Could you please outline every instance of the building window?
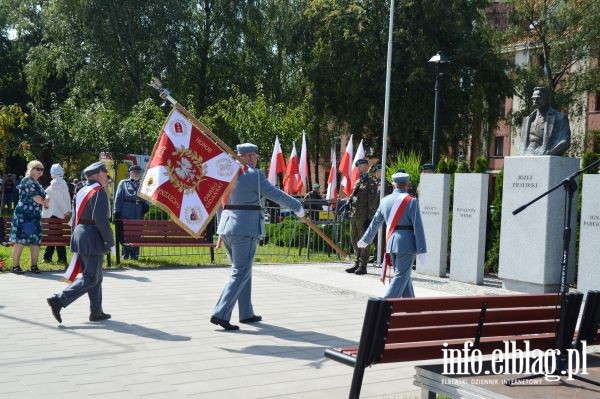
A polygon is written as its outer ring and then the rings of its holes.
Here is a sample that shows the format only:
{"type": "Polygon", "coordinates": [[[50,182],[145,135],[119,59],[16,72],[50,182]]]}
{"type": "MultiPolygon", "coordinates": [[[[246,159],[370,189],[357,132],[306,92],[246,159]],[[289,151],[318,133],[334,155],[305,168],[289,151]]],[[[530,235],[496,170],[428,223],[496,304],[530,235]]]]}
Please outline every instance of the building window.
{"type": "Polygon", "coordinates": [[[595,102],[594,111],[599,112],[600,110],[600,92],[596,92],[595,97],[595,102]]]}
{"type": "Polygon", "coordinates": [[[504,154],[503,147],[504,149],[504,136],[496,136],[495,139],[494,156],[498,157],[502,157],[504,154]]]}
{"type": "Polygon", "coordinates": [[[504,118],[506,115],[506,101],[503,97],[499,102],[499,116],[500,118],[504,118]]]}

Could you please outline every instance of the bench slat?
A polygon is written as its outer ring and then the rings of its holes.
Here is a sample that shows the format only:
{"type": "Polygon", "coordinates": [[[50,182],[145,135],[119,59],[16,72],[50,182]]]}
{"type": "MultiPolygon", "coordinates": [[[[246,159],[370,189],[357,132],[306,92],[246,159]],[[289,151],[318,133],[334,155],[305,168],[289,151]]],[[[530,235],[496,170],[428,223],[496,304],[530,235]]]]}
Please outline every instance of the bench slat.
{"type": "MultiPolygon", "coordinates": [[[[411,327],[436,326],[441,324],[456,325],[473,323],[478,320],[480,313],[480,309],[474,309],[472,310],[459,310],[412,313],[393,314],[390,323],[390,329],[398,328],[411,327]]],[[[552,306],[550,307],[543,307],[496,309],[488,309],[485,316],[486,324],[491,323],[532,320],[545,320],[559,317],[559,308],[552,306]]]]}
{"type": "MultiPolygon", "coordinates": [[[[477,323],[468,325],[448,326],[440,325],[436,328],[426,327],[421,327],[401,329],[389,329],[387,337],[387,344],[408,342],[435,341],[444,339],[448,340],[455,339],[474,340],[477,329],[477,323]]],[[[484,323],[481,338],[488,337],[510,335],[529,336],[538,334],[549,333],[554,334],[558,321],[553,319],[542,321],[526,321],[506,323],[484,323]]]]}

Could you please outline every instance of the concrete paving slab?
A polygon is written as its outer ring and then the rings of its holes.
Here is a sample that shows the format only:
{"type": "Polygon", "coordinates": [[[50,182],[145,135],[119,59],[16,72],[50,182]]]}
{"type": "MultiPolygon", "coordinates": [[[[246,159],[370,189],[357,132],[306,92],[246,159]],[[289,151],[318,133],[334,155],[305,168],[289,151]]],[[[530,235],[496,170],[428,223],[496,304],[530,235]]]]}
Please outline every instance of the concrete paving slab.
{"type": "MultiPolygon", "coordinates": [[[[357,276],[343,272],[347,264],[255,265],[253,279],[253,300],[256,311],[264,317],[264,322],[242,326],[238,332],[227,332],[209,323],[211,311],[230,273],[229,266],[211,266],[195,268],[111,269],[105,272],[103,290],[105,311],[113,315],[112,320],[96,323],[88,322],[89,302],[84,296],[63,311],[63,324],[58,324],[52,316],[45,298],[64,287],[59,273],[27,274],[23,276],[0,273],[0,397],[7,398],[258,398],[347,398],[352,374],[352,368],[322,357],[327,347],[357,343],[359,338],[367,297],[383,295],[385,288],[378,280],[378,268],[370,268],[367,276],[357,276]]],[[[362,398],[418,398],[421,392],[413,384],[414,362],[379,366],[366,370],[362,393],[362,398]]],[[[508,292],[491,284],[476,286],[454,282],[448,279],[413,274],[416,296],[443,296],[508,292]]],[[[237,323],[236,309],[231,323],[237,323]]]]}

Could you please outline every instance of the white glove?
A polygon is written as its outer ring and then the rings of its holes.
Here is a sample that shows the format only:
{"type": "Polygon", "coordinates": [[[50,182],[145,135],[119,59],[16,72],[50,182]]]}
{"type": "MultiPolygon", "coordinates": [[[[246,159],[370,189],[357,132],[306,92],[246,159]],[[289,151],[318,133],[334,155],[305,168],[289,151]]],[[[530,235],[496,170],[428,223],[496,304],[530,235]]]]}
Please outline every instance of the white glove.
{"type": "Polygon", "coordinates": [[[417,263],[421,265],[424,265],[426,262],[426,253],[421,253],[417,255],[417,263]]]}
{"type": "Polygon", "coordinates": [[[305,211],[303,207],[301,206],[299,210],[294,212],[296,216],[300,218],[304,217],[305,213],[305,211]]]}
{"type": "Polygon", "coordinates": [[[110,251],[111,255],[116,257],[116,247],[114,246],[113,245],[110,249],[110,251]]]}
{"type": "Polygon", "coordinates": [[[360,248],[365,248],[369,245],[366,242],[361,239],[357,242],[357,247],[360,248]]]}

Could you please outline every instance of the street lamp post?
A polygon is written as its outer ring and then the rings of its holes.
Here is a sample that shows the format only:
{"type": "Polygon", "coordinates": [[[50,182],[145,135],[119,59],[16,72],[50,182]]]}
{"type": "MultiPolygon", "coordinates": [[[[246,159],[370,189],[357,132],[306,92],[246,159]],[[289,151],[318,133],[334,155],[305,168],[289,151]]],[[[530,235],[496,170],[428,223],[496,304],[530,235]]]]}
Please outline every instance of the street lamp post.
{"type": "Polygon", "coordinates": [[[438,148],[439,144],[438,141],[439,123],[440,83],[439,79],[442,75],[440,72],[440,64],[445,64],[450,62],[449,59],[442,54],[439,50],[437,54],[430,58],[428,62],[436,64],[435,92],[434,119],[433,127],[432,148],[432,163],[434,167],[437,167],[438,159],[438,148]]]}

